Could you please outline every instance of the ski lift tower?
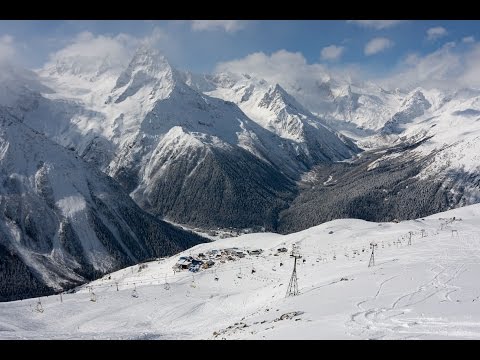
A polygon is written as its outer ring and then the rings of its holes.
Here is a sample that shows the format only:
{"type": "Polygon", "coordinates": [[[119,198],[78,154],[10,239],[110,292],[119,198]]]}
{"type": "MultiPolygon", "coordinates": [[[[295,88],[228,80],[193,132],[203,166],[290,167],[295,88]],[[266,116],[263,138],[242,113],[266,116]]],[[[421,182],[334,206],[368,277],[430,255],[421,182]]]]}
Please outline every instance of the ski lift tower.
{"type": "Polygon", "coordinates": [[[40,299],[38,299],[35,310],[40,313],[43,313],[44,311],[42,304],[40,299]]]}
{"type": "Polygon", "coordinates": [[[299,295],[298,284],[298,282],[296,270],[297,259],[302,257],[301,256],[298,252],[292,250],[292,255],[290,255],[294,257],[294,265],[292,274],[287,290],[286,297],[299,295]]]}
{"type": "Polygon", "coordinates": [[[374,242],[371,242],[370,245],[370,249],[371,247],[372,251],[368,267],[374,266],[375,264],[375,260],[374,253],[375,249],[378,245],[374,242]]]}

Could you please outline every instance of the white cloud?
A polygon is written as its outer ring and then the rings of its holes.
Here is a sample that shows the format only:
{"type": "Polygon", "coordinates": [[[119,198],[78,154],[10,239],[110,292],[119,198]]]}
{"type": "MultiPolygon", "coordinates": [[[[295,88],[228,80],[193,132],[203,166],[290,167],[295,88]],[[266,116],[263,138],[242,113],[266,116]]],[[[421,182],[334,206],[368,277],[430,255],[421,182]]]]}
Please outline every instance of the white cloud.
{"type": "Polygon", "coordinates": [[[300,52],[292,52],[281,50],[269,55],[262,52],[253,53],[243,58],[218,64],[215,72],[231,72],[239,74],[247,73],[258,78],[262,78],[272,84],[278,83],[308,108],[320,111],[323,105],[319,102],[318,95],[319,87],[323,87],[323,83],[341,84],[345,81],[356,83],[364,81],[371,81],[389,89],[401,88],[410,90],[418,86],[451,90],[471,87],[480,89],[480,43],[476,42],[467,47],[463,46],[458,46],[453,42],[448,42],[435,51],[425,55],[418,53],[410,53],[405,56],[390,74],[378,76],[374,69],[367,68],[360,65],[335,66],[316,63],[309,64],[300,52]]]}
{"type": "Polygon", "coordinates": [[[378,30],[395,26],[405,22],[405,20],[348,20],[347,22],[355,24],[360,26],[373,28],[378,30]]]}
{"type": "Polygon", "coordinates": [[[387,49],[392,47],[394,44],[390,39],[381,37],[378,37],[371,40],[365,45],[364,50],[364,54],[368,56],[381,52],[387,49]]]}
{"type": "Polygon", "coordinates": [[[8,35],[2,35],[4,36],[0,36],[0,62],[8,61],[13,59],[14,58],[16,54],[16,50],[14,44],[14,40],[12,36],[8,35]]]}
{"type": "Polygon", "coordinates": [[[197,31],[203,31],[222,30],[228,33],[233,33],[245,27],[247,21],[237,20],[192,20],[191,26],[192,30],[197,31]]]}
{"type": "Polygon", "coordinates": [[[217,65],[216,70],[218,72],[228,71],[236,73],[251,73],[258,76],[271,79],[276,79],[286,77],[294,68],[296,73],[304,71],[306,67],[308,67],[306,60],[300,52],[293,53],[285,50],[281,50],[274,53],[270,56],[262,52],[253,53],[241,59],[220,63],[217,65]]]}
{"type": "Polygon", "coordinates": [[[150,46],[156,46],[158,43],[166,41],[168,37],[167,33],[162,29],[157,26],[153,28],[152,33],[148,35],[143,39],[140,41],[143,43],[150,46]]]}
{"type": "Polygon", "coordinates": [[[86,31],[79,34],[64,48],[54,53],[50,54],[49,62],[44,66],[49,67],[54,67],[60,71],[68,71],[74,74],[88,74],[95,73],[102,67],[109,71],[115,71],[125,66],[130,59],[132,51],[140,44],[140,40],[132,36],[121,33],[115,36],[95,35],[90,32],[86,31]]]}
{"type": "Polygon", "coordinates": [[[419,86],[427,88],[438,88],[450,90],[468,87],[480,88],[480,44],[475,43],[466,51],[459,47],[453,42],[449,42],[437,50],[424,56],[414,55],[407,56],[395,73],[381,81],[384,86],[392,88],[401,87],[410,89],[419,86]]]}
{"type": "Polygon", "coordinates": [[[429,28],[427,31],[427,39],[430,40],[435,40],[441,37],[446,36],[448,32],[447,31],[444,27],[439,26],[437,27],[429,28]]]}
{"type": "Polygon", "coordinates": [[[151,33],[142,38],[123,33],[114,36],[104,35],[96,35],[88,31],[82,32],[76,35],[73,39],[67,40],[65,46],[61,49],[49,55],[49,61],[45,64],[44,68],[55,68],[59,71],[67,71],[75,74],[94,74],[100,71],[109,71],[114,72],[123,69],[129,62],[133,53],[139,46],[144,45],[156,47],[170,44],[170,40],[164,30],[159,27],[154,27],[151,33]]]}
{"type": "Polygon", "coordinates": [[[126,49],[129,45],[134,46],[138,45],[138,39],[126,34],[121,33],[113,37],[102,35],[97,36],[90,32],[86,31],[81,33],[80,33],[64,48],[52,54],[51,57],[53,59],[65,57],[85,56],[106,57],[104,56],[119,57],[125,56],[126,49]]]}
{"type": "Polygon", "coordinates": [[[408,65],[415,65],[419,60],[419,55],[415,53],[409,53],[405,58],[404,63],[408,65]]]}
{"type": "Polygon", "coordinates": [[[475,38],[472,36],[467,36],[469,37],[464,37],[462,40],[463,43],[473,43],[475,42],[475,38]]]}
{"type": "Polygon", "coordinates": [[[345,50],[345,47],[343,46],[329,45],[331,46],[324,47],[321,51],[321,59],[326,60],[338,60],[342,55],[345,50]]]}

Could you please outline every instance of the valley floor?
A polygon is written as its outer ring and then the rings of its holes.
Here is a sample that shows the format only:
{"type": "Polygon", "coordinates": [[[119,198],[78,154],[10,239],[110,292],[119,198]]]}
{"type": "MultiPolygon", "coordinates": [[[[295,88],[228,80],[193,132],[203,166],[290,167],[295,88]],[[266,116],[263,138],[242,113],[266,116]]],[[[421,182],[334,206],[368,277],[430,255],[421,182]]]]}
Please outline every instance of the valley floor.
{"type": "Polygon", "coordinates": [[[409,339],[480,338],[480,205],[474,205],[417,220],[394,223],[377,223],[349,219],[332,221],[298,233],[283,235],[267,233],[250,234],[199,245],[171,258],[150,262],[142,270],[138,265],[115,272],[80,288],[74,293],[40,298],[43,312],[36,311],[37,298],[0,304],[0,339],[302,339],[409,339]],[[264,253],[222,263],[218,262],[211,268],[194,274],[185,270],[174,274],[172,267],[181,255],[193,255],[210,250],[232,247],[243,249],[262,248],[264,253]],[[297,244],[302,258],[298,260],[297,269],[300,296],[285,297],[293,266],[293,258],[289,255],[293,244],[297,244]],[[375,266],[368,267],[371,241],[376,241],[375,266]],[[286,247],[290,251],[276,255],[279,247],[286,247]],[[91,290],[95,293],[96,301],[92,301],[91,290]],[[135,288],[138,297],[132,297],[135,288]],[[410,230],[413,234],[409,244],[410,230]]]}

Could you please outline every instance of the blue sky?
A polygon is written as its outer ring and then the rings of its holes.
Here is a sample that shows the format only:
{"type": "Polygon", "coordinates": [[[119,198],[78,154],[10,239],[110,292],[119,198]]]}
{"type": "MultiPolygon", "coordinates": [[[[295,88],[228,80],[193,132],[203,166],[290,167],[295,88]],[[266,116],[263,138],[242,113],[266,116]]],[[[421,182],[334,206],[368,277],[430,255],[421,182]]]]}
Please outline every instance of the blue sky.
{"type": "MultiPolygon", "coordinates": [[[[179,45],[174,47],[166,45],[165,52],[177,66],[195,71],[211,71],[217,62],[243,57],[251,53],[260,51],[270,53],[283,49],[292,52],[301,52],[309,63],[319,62],[333,62],[320,59],[322,48],[332,45],[345,47],[341,57],[335,60],[336,64],[349,63],[358,63],[388,69],[395,65],[400,58],[411,52],[425,54],[438,48],[440,44],[450,41],[461,41],[462,37],[472,36],[480,40],[480,21],[451,21],[415,20],[403,22],[379,29],[373,26],[361,25],[344,21],[329,20],[315,21],[311,20],[293,21],[238,21],[239,27],[228,30],[221,26],[194,30],[191,22],[165,21],[46,21],[16,21],[2,20],[0,24],[0,35],[11,35],[15,42],[23,45],[22,53],[31,67],[39,67],[47,60],[50,53],[60,49],[80,32],[88,31],[96,35],[113,35],[124,33],[139,37],[148,36],[156,26],[161,29],[179,45]],[[363,51],[367,42],[376,37],[386,38],[393,42],[393,46],[374,55],[366,56],[363,51]],[[427,29],[443,26],[447,34],[432,40],[427,40],[427,29]]],[[[157,46],[163,48],[161,42],[157,46]]]]}
{"type": "Polygon", "coordinates": [[[445,21],[441,20],[377,21],[314,20],[284,21],[271,20],[261,21],[140,21],[91,20],[87,21],[19,21],[1,20],[0,25],[0,55],[14,51],[20,62],[31,68],[39,68],[55,53],[75,41],[79,34],[87,32],[94,36],[114,37],[125,33],[131,40],[154,39],[151,43],[165,54],[175,66],[196,72],[211,72],[221,63],[244,58],[251,54],[261,52],[267,55],[283,50],[292,53],[300,53],[308,64],[320,64],[338,69],[354,66],[377,76],[385,76],[396,71],[413,55],[420,59],[428,56],[449,43],[455,43],[455,52],[463,52],[480,38],[480,21],[445,21]]]}

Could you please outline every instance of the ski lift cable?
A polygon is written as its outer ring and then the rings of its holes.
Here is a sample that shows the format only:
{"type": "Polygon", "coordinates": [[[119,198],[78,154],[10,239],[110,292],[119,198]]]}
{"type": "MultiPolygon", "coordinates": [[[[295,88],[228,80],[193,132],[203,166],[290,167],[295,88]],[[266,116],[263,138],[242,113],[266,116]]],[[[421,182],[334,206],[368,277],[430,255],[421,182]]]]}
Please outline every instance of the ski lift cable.
{"type": "MultiPolygon", "coordinates": [[[[213,271],[222,273],[237,270],[246,265],[258,265],[258,261],[253,261],[241,264],[233,264],[203,271],[201,273],[207,273],[213,271]]],[[[119,283],[119,285],[131,285],[132,283],[135,287],[137,283],[153,285],[155,280],[160,279],[160,276],[155,276],[151,275],[152,280],[150,279],[140,280],[136,280],[135,283],[127,281],[125,282],[119,283]]],[[[98,288],[107,288],[113,286],[110,284],[105,284],[101,285],[94,285],[88,286],[90,292],[93,287],[98,288]]],[[[175,281],[173,282],[179,282],[189,277],[188,275],[180,277],[174,275],[175,281]]],[[[277,262],[277,259],[263,259],[262,263],[277,262]]],[[[310,252],[304,254],[309,255],[321,255],[325,256],[324,252],[322,253],[310,252]]],[[[156,273],[156,275],[165,275],[165,279],[167,280],[170,273],[156,273]]]]}
{"type": "MultiPolygon", "coordinates": [[[[152,279],[139,280],[135,280],[135,282],[131,282],[127,281],[119,283],[117,285],[132,285],[136,286],[136,283],[150,285],[154,285],[156,280],[160,280],[160,276],[154,277],[152,275],[152,279]]],[[[239,269],[245,265],[249,264],[251,265],[255,264],[258,265],[258,262],[252,262],[245,264],[245,263],[241,266],[230,266],[227,268],[215,268],[216,272],[223,273],[233,271],[239,269]]],[[[94,288],[98,289],[103,288],[108,288],[113,286],[113,284],[101,284],[97,285],[91,285],[87,286],[90,292],[94,288]]],[[[188,274],[181,277],[175,276],[174,279],[175,279],[174,283],[180,282],[188,278],[188,274]]],[[[268,260],[264,259],[261,263],[270,262],[277,262],[277,259],[272,259],[268,260]]],[[[157,275],[162,275],[160,274],[166,275],[167,280],[169,273],[157,273],[157,275]]],[[[212,271],[212,269],[208,269],[210,270],[202,271],[202,273],[208,273],[208,271],[212,271]]]]}
{"type": "MultiPolygon", "coordinates": [[[[247,262],[243,261],[242,264],[230,264],[223,266],[217,267],[213,270],[218,274],[240,269],[241,272],[241,267],[248,266],[258,265],[258,261],[251,261],[247,262]]],[[[154,285],[153,280],[159,280],[161,275],[165,275],[166,282],[170,273],[162,272],[164,273],[156,273],[157,277],[152,275],[151,276],[152,280],[149,279],[141,280],[136,280],[135,283],[129,281],[118,283],[120,285],[129,285],[133,284],[136,288],[136,283],[154,285]]],[[[97,285],[90,285],[86,287],[91,292],[93,288],[107,288],[112,287],[112,284],[101,284],[97,285]]],[[[325,252],[302,251],[303,254],[311,256],[318,256],[325,257],[325,252]]],[[[178,277],[178,275],[174,276],[175,283],[180,282],[189,277],[187,276],[178,277]]],[[[272,259],[262,259],[262,263],[277,262],[279,259],[274,258],[272,259]]],[[[208,271],[212,271],[212,269],[207,270],[201,272],[203,273],[208,273],[208,271]]],[[[326,255],[331,255],[331,251],[330,253],[326,255]]]]}

